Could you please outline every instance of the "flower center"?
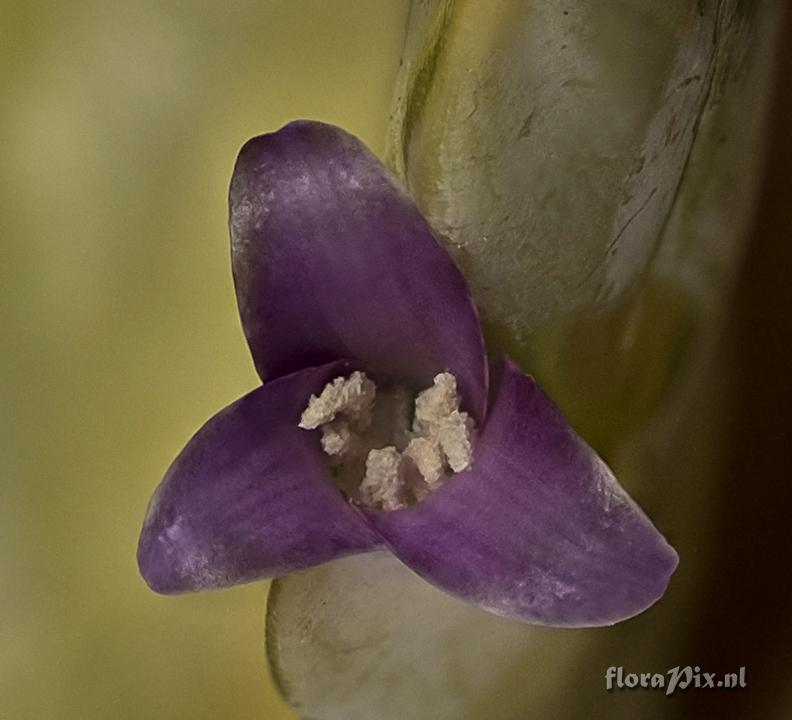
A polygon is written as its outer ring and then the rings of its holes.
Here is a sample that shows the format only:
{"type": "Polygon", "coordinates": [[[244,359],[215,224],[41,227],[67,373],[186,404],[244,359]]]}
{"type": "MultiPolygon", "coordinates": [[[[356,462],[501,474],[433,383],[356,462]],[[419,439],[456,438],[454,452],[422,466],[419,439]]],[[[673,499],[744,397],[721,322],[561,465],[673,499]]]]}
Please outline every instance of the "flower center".
{"type": "Polygon", "coordinates": [[[454,375],[448,372],[439,373],[433,380],[433,385],[414,396],[405,388],[398,386],[377,387],[363,372],[355,371],[348,377],[338,377],[326,385],[319,396],[312,395],[299,423],[301,429],[321,429],[321,446],[330,459],[331,469],[336,485],[355,502],[367,507],[384,510],[395,510],[409,506],[423,499],[447,481],[452,474],[466,469],[472,462],[475,428],[472,418],[460,409],[460,400],[454,375]]]}

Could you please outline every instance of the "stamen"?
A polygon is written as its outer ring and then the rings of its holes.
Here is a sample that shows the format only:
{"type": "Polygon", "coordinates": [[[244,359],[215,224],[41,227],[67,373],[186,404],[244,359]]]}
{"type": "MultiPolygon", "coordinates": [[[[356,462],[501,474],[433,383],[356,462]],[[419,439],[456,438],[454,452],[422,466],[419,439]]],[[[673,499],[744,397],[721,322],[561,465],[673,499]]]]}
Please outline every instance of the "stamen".
{"type": "Polygon", "coordinates": [[[424,480],[430,486],[436,484],[444,474],[444,467],[443,458],[438,443],[432,441],[427,438],[422,437],[418,437],[411,440],[403,454],[408,457],[413,461],[424,480]]]}
{"type": "Polygon", "coordinates": [[[426,438],[437,444],[442,451],[445,460],[454,472],[459,472],[467,468],[472,463],[472,439],[474,432],[474,423],[468,414],[459,410],[460,402],[455,378],[451,373],[445,372],[435,376],[433,387],[423,391],[416,398],[413,431],[421,437],[426,438]]]}
{"type": "Polygon", "coordinates": [[[449,465],[454,472],[460,472],[468,467],[472,461],[472,440],[474,433],[474,425],[472,419],[465,412],[455,411],[443,421],[438,430],[438,438],[440,446],[449,465]]]}
{"type": "Polygon", "coordinates": [[[322,433],[321,444],[323,450],[327,455],[332,456],[342,457],[350,451],[352,444],[352,433],[347,422],[339,417],[330,422],[321,426],[322,433]]]}
{"type": "Polygon", "coordinates": [[[459,410],[459,397],[457,392],[456,379],[451,373],[446,372],[438,374],[435,378],[433,386],[419,393],[415,401],[415,417],[413,425],[414,432],[424,435],[429,435],[436,431],[448,416],[455,411],[459,410]]]}
{"type": "Polygon", "coordinates": [[[395,447],[391,446],[380,449],[373,449],[367,454],[365,476],[359,487],[362,502],[366,505],[373,507],[380,506],[385,510],[392,510],[399,509],[405,506],[403,499],[405,483],[403,460],[402,456],[395,447]]]}
{"type": "Polygon", "coordinates": [[[334,467],[334,478],[339,487],[352,496],[353,500],[369,507],[385,510],[395,510],[421,500],[446,482],[452,473],[466,469],[472,463],[475,426],[469,415],[462,411],[455,376],[445,371],[434,378],[432,386],[415,396],[412,429],[409,425],[411,399],[405,388],[393,387],[377,390],[374,384],[364,373],[356,371],[348,378],[338,377],[326,386],[319,396],[312,395],[300,421],[299,427],[306,429],[322,428],[321,446],[334,467]]]}
{"type": "Polygon", "coordinates": [[[357,431],[365,431],[370,424],[376,391],[375,385],[363,372],[355,371],[347,378],[337,377],[323,389],[319,397],[311,395],[308,406],[302,415],[299,427],[306,429],[313,429],[330,422],[339,414],[343,414],[357,431]]]}

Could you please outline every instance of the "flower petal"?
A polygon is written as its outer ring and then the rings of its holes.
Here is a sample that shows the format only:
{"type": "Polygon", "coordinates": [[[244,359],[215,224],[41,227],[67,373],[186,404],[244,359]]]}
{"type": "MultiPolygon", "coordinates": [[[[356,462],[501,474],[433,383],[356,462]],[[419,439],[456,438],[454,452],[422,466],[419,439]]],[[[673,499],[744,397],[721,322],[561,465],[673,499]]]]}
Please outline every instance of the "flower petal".
{"type": "Polygon", "coordinates": [[[473,464],[423,502],[410,509],[373,515],[370,520],[395,552],[410,567],[431,582],[492,612],[524,621],[559,626],[591,626],[612,624],[641,612],[661,597],[679,558],[617,482],[608,468],[568,425],[561,414],[534,382],[507,360],[503,368],[498,393],[479,442],[473,464]]]}
{"type": "Polygon", "coordinates": [[[166,593],[221,587],[304,568],[344,555],[369,550],[380,542],[332,484],[316,433],[298,429],[299,418],[310,394],[318,392],[332,378],[349,371],[349,365],[339,362],[303,371],[275,380],[241,398],[207,422],[174,461],[150,502],[138,549],[138,561],[142,575],[153,590],[166,593]]]}
{"type": "Polygon", "coordinates": [[[240,151],[230,189],[230,223],[233,267],[241,318],[261,378],[274,377],[302,368],[345,357],[358,358],[369,371],[387,379],[426,388],[436,373],[447,369],[456,375],[469,411],[481,422],[486,404],[487,368],[479,319],[466,285],[457,267],[436,241],[427,222],[383,166],[357,139],[334,126],[299,120],[274,133],[251,139],[240,151]]]}

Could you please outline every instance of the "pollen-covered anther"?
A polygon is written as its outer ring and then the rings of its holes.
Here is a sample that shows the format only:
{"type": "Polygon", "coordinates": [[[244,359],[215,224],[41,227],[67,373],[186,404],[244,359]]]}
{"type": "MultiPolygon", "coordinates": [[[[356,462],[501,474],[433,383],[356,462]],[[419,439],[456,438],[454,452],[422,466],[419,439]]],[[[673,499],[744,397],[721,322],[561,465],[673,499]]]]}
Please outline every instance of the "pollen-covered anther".
{"type": "Polygon", "coordinates": [[[393,445],[379,449],[373,449],[369,452],[366,460],[365,475],[359,489],[361,503],[371,507],[380,507],[384,510],[395,510],[405,507],[406,468],[402,454],[393,445]]]}
{"type": "Polygon", "coordinates": [[[321,442],[321,447],[326,454],[332,457],[341,457],[347,454],[352,450],[353,438],[348,422],[340,418],[336,418],[330,422],[321,426],[322,435],[321,442]]]}
{"type": "Polygon", "coordinates": [[[411,440],[404,452],[405,456],[412,460],[426,484],[433,486],[438,484],[444,477],[445,470],[442,452],[438,443],[423,437],[416,437],[411,440]]]}
{"type": "Polygon", "coordinates": [[[460,403],[455,377],[451,373],[445,372],[436,376],[432,387],[421,392],[416,399],[413,432],[418,436],[435,444],[442,453],[446,463],[455,472],[460,472],[468,467],[472,461],[475,427],[471,417],[459,409],[460,403]]]}
{"type": "Polygon", "coordinates": [[[448,464],[454,472],[460,472],[471,465],[473,452],[473,441],[475,430],[473,420],[467,413],[455,411],[440,425],[438,432],[438,438],[440,446],[448,464]]]}
{"type": "Polygon", "coordinates": [[[364,431],[370,426],[376,391],[375,385],[363,372],[355,371],[348,378],[338,377],[326,385],[319,396],[311,395],[308,406],[302,414],[299,427],[305,429],[314,429],[332,422],[340,413],[346,418],[350,426],[357,431],[364,431]]]}
{"type": "Polygon", "coordinates": [[[378,391],[372,381],[359,370],[347,378],[336,378],[324,388],[319,396],[312,395],[300,421],[300,427],[307,429],[321,428],[321,448],[330,457],[336,484],[356,502],[369,507],[384,510],[396,510],[421,500],[444,484],[454,472],[460,472],[472,464],[475,429],[471,416],[460,410],[460,400],[455,377],[446,371],[435,376],[432,387],[418,393],[413,402],[403,387],[388,387],[378,391]]]}
{"type": "Polygon", "coordinates": [[[454,411],[459,411],[460,403],[455,376],[448,372],[443,372],[434,377],[433,386],[419,393],[415,401],[415,413],[413,425],[413,431],[422,436],[433,435],[454,411]]]}

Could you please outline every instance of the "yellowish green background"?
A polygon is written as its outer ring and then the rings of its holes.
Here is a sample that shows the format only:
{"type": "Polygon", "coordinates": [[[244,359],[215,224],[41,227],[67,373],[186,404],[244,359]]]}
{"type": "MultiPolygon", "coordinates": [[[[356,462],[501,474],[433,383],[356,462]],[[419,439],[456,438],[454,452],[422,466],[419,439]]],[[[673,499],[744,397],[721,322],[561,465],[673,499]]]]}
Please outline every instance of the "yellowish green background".
{"type": "Polygon", "coordinates": [[[167,718],[293,718],[267,677],[264,654],[264,583],[197,596],[161,597],[150,592],[138,575],[135,559],[137,536],[148,497],[176,452],[209,415],[257,384],[237,317],[229,264],[226,219],[227,184],[237,150],[246,139],[297,117],[317,118],[347,127],[381,153],[407,10],[407,0],[322,0],[59,2],[8,0],[0,5],[0,283],[2,332],[0,434],[0,720],[167,718]]]}

